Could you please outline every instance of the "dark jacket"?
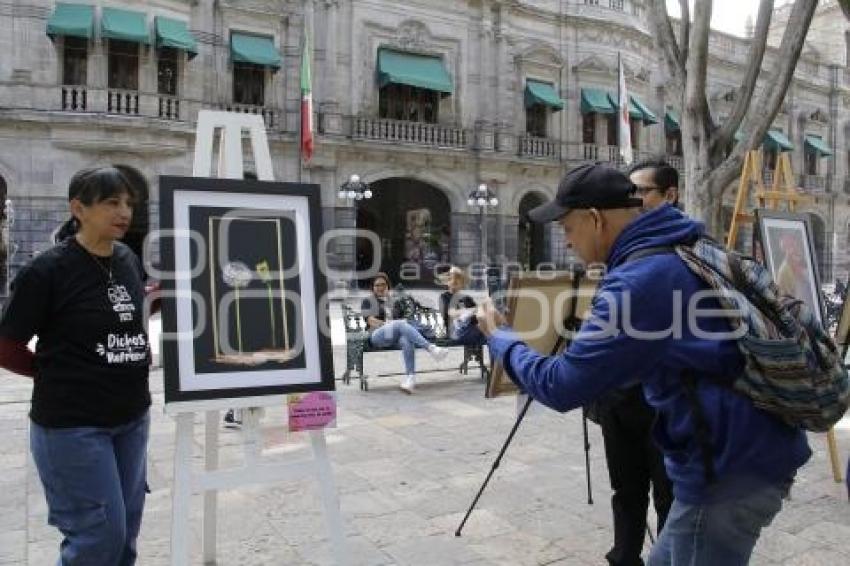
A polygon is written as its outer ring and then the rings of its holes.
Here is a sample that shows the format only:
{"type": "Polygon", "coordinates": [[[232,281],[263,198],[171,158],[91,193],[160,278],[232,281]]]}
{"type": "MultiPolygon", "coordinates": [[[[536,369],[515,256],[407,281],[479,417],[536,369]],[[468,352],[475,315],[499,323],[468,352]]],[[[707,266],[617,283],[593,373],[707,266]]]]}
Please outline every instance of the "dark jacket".
{"type": "MultiPolygon", "coordinates": [[[[647,402],[659,413],[653,433],[665,456],[665,465],[677,499],[691,503],[732,499],[763,483],[779,484],[789,480],[811,455],[805,435],[758,408],[747,398],[720,384],[742,371],[743,359],[734,340],[705,337],[704,333],[729,332],[727,321],[702,315],[693,329],[688,322],[688,305],[692,295],[708,287],[674,254],[653,255],[626,263],[629,254],[645,248],[692,242],[704,232],[702,226],[671,206],[662,206],[635,219],[618,237],[607,261],[608,270],[592,303],[592,313],[566,351],[561,356],[541,356],[521,342],[510,329],[498,329],[488,341],[493,357],[501,361],[512,379],[535,399],[561,412],[585,405],[607,391],[641,381],[647,402]],[[713,449],[713,465],[718,481],[709,485],[705,478],[700,449],[695,440],[693,414],[680,378],[686,370],[696,377],[698,398],[706,418],[713,449]],[[634,330],[623,332],[626,327],[647,333],[656,331],[660,336],[650,339],[635,336],[634,330]],[[683,321],[681,336],[669,332],[676,317],[683,321]],[[600,333],[613,320],[614,332],[600,333]],[[673,300],[676,294],[681,294],[681,301],[673,300]]],[[[698,302],[702,309],[720,308],[712,298],[698,302]]]]}
{"type": "Polygon", "coordinates": [[[395,301],[390,297],[384,299],[380,299],[374,295],[372,295],[363,299],[361,306],[361,315],[366,319],[371,316],[383,321],[387,321],[387,308],[389,307],[392,314],[392,319],[399,319],[404,318],[403,306],[400,301],[395,301]]]}

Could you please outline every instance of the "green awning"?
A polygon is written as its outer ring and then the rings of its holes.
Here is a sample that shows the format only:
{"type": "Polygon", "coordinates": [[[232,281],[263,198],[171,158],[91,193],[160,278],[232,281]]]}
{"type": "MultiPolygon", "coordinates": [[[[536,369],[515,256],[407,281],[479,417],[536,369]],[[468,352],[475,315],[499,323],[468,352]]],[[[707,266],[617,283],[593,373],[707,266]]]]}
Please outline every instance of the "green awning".
{"type": "MultiPolygon", "coordinates": [[[[630,119],[640,120],[644,120],[644,114],[636,104],[634,99],[630,96],[629,107],[629,115],[630,119]]],[[[611,93],[607,93],[611,104],[615,109],[619,109],[619,102],[617,96],[611,93]]]]}
{"type": "Polygon", "coordinates": [[[780,152],[791,151],[794,149],[794,145],[790,141],[783,132],[776,130],[770,130],[766,133],[763,144],[770,149],[778,150],[780,152]]]}
{"type": "Polygon", "coordinates": [[[821,157],[833,156],[833,151],[823,140],[820,136],[809,134],[805,135],[805,145],[811,149],[821,157]]]}
{"type": "Polygon", "coordinates": [[[157,48],[166,47],[173,48],[186,51],[190,59],[197,54],[197,42],[195,38],[189,30],[186,22],[158,16],[155,19],[155,39],[157,48]]]}
{"type": "Polygon", "coordinates": [[[47,25],[46,34],[52,38],[56,36],[66,36],[90,39],[93,34],[94,8],[90,5],[75,4],[57,3],[54,11],[48,20],[47,25]]]}
{"type": "Polygon", "coordinates": [[[424,55],[381,48],[378,52],[377,71],[379,88],[391,84],[401,84],[439,92],[448,95],[453,93],[453,85],[452,80],[440,57],[424,55]]]}
{"type": "Polygon", "coordinates": [[[675,132],[680,130],[680,122],[679,117],[673,110],[668,110],[665,114],[665,127],[669,132],[675,132]]]}
{"type": "Polygon", "coordinates": [[[590,113],[609,114],[616,114],[616,105],[612,103],[611,99],[605,90],[595,88],[581,88],[581,113],[586,114],[590,113]]]}
{"type": "Polygon", "coordinates": [[[248,63],[270,67],[277,69],[281,67],[281,57],[273,42],[273,38],[266,36],[259,36],[233,32],[231,36],[231,56],[233,62],[242,63],[248,63]]]}
{"type": "Polygon", "coordinates": [[[641,118],[645,125],[650,125],[658,123],[658,119],[656,115],[637,97],[632,95],[630,98],[630,104],[638,109],[641,115],[641,118]]]}
{"type": "Polygon", "coordinates": [[[526,108],[536,105],[541,105],[548,106],[554,110],[562,110],[564,106],[564,102],[558,95],[552,83],[543,82],[529,79],[527,79],[524,98],[526,108]]]}
{"type": "Polygon", "coordinates": [[[141,12],[112,8],[103,7],[102,11],[101,20],[101,30],[103,38],[133,42],[146,45],[150,44],[150,36],[146,20],[146,15],[141,12]]]}

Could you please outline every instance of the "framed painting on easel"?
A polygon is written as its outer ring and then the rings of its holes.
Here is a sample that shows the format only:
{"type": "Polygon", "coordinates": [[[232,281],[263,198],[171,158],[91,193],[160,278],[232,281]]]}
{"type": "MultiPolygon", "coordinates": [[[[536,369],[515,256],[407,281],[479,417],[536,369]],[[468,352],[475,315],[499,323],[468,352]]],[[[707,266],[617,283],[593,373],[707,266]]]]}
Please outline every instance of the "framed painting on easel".
{"type": "MultiPolygon", "coordinates": [[[[589,310],[591,301],[596,292],[597,281],[578,273],[566,272],[543,272],[539,273],[522,273],[512,276],[505,296],[507,322],[523,342],[542,355],[551,355],[562,351],[577,330],[581,321],[589,310]]],[[[517,388],[500,363],[495,363],[487,384],[485,396],[490,398],[517,393],[517,388]]]]}
{"type": "Polygon", "coordinates": [[[162,238],[162,270],[174,276],[164,278],[166,294],[163,303],[165,402],[251,397],[314,391],[329,391],[334,389],[331,347],[318,305],[326,293],[326,283],[313,256],[321,230],[317,191],[310,185],[230,179],[162,177],[160,181],[162,226],[187,237],[162,238]]]}
{"type": "Polygon", "coordinates": [[[824,324],[824,310],[812,231],[808,218],[804,215],[770,210],[756,209],[757,230],[754,239],[754,255],[758,259],[762,259],[780,290],[784,293],[803,301],[816,316],[820,322],[824,324]]]}

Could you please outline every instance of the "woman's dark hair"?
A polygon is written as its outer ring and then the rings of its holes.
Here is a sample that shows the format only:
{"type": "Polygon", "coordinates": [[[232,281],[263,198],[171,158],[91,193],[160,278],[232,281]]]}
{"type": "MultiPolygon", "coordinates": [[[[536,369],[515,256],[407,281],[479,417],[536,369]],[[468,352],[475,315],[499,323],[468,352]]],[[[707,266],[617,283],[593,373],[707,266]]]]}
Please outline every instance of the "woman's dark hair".
{"type": "MultiPolygon", "coordinates": [[[[108,166],[81,170],[74,175],[69,183],[68,194],[68,200],[78,199],[82,204],[89,206],[118,195],[127,194],[133,203],[138,197],[135,189],[124,173],[118,167],[108,166]]],[[[79,221],[73,216],[61,225],[54,236],[55,244],[60,242],[75,234],[79,229],[79,221]]]]}

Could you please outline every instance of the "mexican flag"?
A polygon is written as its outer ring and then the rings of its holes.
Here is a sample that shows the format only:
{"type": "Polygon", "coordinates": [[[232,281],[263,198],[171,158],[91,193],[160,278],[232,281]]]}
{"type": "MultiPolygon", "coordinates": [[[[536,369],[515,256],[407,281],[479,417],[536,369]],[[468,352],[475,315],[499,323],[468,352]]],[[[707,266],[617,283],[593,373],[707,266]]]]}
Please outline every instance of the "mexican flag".
{"type": "Polygon", "coordinates": [[[314,148],[313,129],[313,108],[311,80],[310,51],[310,39],[305,30],[305,38],[302,55],[300,75],[301,97],[301,153],[302,159],[305,163],[310,161],[312,157],[314,148]]]}

